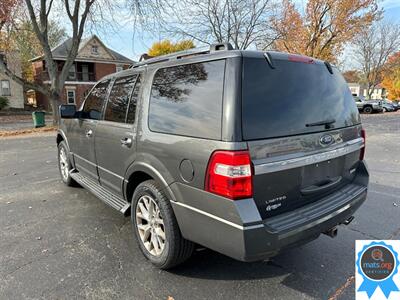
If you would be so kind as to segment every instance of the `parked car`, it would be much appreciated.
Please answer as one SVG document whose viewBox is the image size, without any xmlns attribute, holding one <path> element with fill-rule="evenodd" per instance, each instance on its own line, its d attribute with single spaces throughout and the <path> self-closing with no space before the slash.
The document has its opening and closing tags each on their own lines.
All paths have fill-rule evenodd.
<svg viewBox="0 0 400 300">
<path fill-rule="evenodd" d="M 332 237 L 336 236 L 338 225 L 351 223 L 355 212 L 366 199 L 369 176 L 364 159 L 365 135 L 357 108 L 345 80 L 337 69 L 326 62 L 307 57 L 283 53 L 233 50 L 230 44 L 216 44 L 207 49 L 195 49 L 150 59 L 136 64 L 132 68 L 106 77 L 93 87 L 80 110 L 73 105 L 61 105 L 60 114 L 62 118 L 57 136 L 59 167 L 62 180 L 67 185 L 80 184 L 106 203 L 123 213 L 130 214 L 136 240 L 145 257 L 158 267 L 165 269 L 178 265 L 190 257 L 195 245 L 201 245 L 242 261 L 256 261 L 272 257 L 285 248 L 306 243 L 324 233 Z"/>
<path fill-rule="evenodd" d="M 399 103 L 395 101 L 385 100 L 384 101 L 384 102 L 392 106 L 393 110 L 396 111 L 399 109 Z"/>
<path fill-rule="evenodd" d="M 384 113 L 385 112 L 391 112 L 395 111 L 394 105 L 393 105 L 391 101 L 383 100 L 381 100 Z"/>
<path fill-rule="evenodd" d="M 353 94 L 353 97 L 356 103 L 358 110 L 365 113 L 370 114 L 374 112 L 382 112 L 384 111 L 382 103 L 382 101 L 378 100 L 366 100 L 364 97 L 360 96 L 354 96 Z"/>
</svg>

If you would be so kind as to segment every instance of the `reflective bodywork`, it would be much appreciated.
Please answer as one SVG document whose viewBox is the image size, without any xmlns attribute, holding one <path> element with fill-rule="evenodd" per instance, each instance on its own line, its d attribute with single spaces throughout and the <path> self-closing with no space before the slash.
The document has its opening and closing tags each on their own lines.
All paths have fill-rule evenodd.
<svg viewBox="0 0 400 300">
<path fill-rule="evenodd" d="M 107 77 L 102 81 L 108 84 L 101 87 L 106 95 L 98 112 L 90 92 L 81 111 L 81 119 L 63 119 L 60 129 L 60 136 L 67 140 L 74 170 L 92 176 L 100 185 L 119 197 L 129 205 L 133 194 L 132 188 L 143 180 L 152 178 L 160 185 L 170 202 L 182 235 L 187 239 L 235 258 L 248 261 L 266 258 L 277 253 L 282 248 L 306 242 L 350 218 L 365 199 L 369 175 L 364 161 L 360 159 L 360 150 L 364 145 L 357 108 L 341 76 L 334 67 L 331 73 L 324 63 L 317 60 L 311 65 L 297 61 L 288 61 L 288 55 L 271 52 L 268 56 L 273 62 L 273 69 L 261 51 L 218 51 L 136 67 Z M 253 169 L 253 197 L 234 201 L 224 197 L 205 191 L 205 180 L 210 157 L 217 150 L 248 151 Z M 150 242 L 148 251 L 158 251 L 163 244 L 150 238 L 146 219 L 140 217 L 144 208 L 140 207 L 136 212 L 139 216 L 136 220 L 142 228 L 143 243 Z M 304 74 L 311 75 L 304 91 L 301 86 Z M 154 227 L 154 238 L 163 234 Z M 143 204 L 150 204 L 149 199 L 142 199 Z M 116 89 L 118 81 L 125 87 Z M 89 129 L 92 136 L 86 137 Z M 260 67 L 264 73 L 257 73 Z"/>
</svg>

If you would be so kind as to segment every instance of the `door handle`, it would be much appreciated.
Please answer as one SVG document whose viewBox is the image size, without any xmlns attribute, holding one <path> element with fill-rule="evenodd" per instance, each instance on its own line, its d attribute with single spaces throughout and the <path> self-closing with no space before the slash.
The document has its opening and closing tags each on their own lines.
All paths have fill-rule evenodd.
<svg viewBox="0 0 400 300">
<path fill-rule="evenodd" d="M 132 138 L 124 138 L 120 140 L 122 146 L 131 147 L 132 145 Z"/>
<path fill-rule="evenodd" d="M 87 138 L 90 138 L 93 134 L 93 133 L 92 129 L 88 129 L 90 130 L 86 130 L 85 134 Z"/>
</svg>

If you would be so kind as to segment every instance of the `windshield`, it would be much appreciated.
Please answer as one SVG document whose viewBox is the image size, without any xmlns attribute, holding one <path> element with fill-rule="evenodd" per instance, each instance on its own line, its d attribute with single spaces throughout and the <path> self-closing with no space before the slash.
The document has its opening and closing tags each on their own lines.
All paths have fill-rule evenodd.
<svg viewBox="0 0 400 300">
<path fill-rule="evenodd" d="M 244 57 L 243 63 L 242 108 L 242 121 L 243 139 L 248 140 L 269 138 L 316 132 L 332 129 L 352 126 L 360 123 L 360 117 L 353 97 L 344 79 L 337 69 L 333 67 L 333 74 L 330 73 L 325 65 L 319 62 L 307 63 L 284 60 L 274 60 L 274 70 L 270 67 L 266 60 L 259 58 L 252 58 Z"/>
</svg>

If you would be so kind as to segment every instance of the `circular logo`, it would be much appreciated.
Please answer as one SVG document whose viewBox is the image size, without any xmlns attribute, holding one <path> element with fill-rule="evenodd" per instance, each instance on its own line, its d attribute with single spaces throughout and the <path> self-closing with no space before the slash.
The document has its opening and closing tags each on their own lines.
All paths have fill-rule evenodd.
<svg viewBox="0 0 400 300">
<path fill-rule="evenodd" d="M 334 141 L 334 139 L 332 135 L 328 134 L 324 135 L 320 138 L 320 143 L 321 145 L 326 146 L 331 145 Z"/>
<path fill-rule="evenodd" d="M 361 269 L 365 276 L 372 280 L 377 281 L 385 280 L 387 278 L 391 276 L 395 269 L 396 260 L 391 250 L 384 246 L 379 245 L 375 245 L 368 248 L 364 251 L 361 257 L 360 265 Z"/>
</svg>

